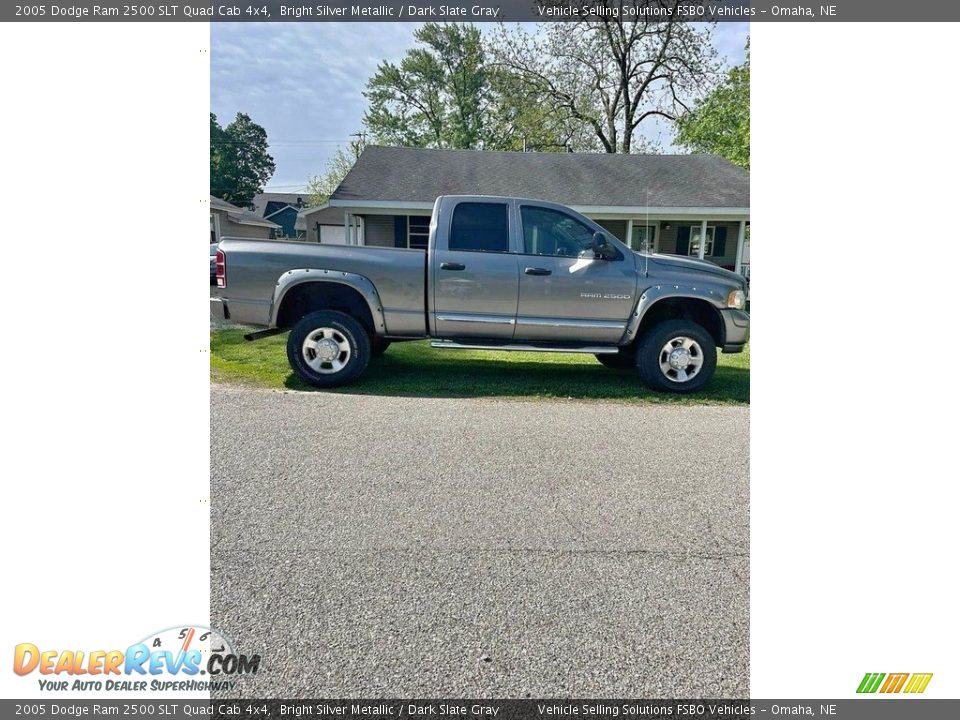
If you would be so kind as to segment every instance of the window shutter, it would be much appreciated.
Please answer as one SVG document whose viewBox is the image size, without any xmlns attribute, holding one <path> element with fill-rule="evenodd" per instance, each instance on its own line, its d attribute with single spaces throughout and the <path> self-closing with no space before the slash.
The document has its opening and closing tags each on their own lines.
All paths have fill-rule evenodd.
<svg viewBox="0 0 960 720">
<path fill-rule="evenodd" d="M 690 226 L 678 226 L 677 230 L 676 247 L 676 254 L 685 256 L 689 254 L 690 238 Z"/>
<path fill-rule="evenodd" d="M 394 216 L 394 233 L 395 247 L 402 248 L 407 248 L 407 217 L 398 215 L 399 216 Z"/>
<path fill-rule="evenodd" d="M 713 256 L 717 257 L 721 257 L 725 256 L 725 248 L 727 231 L 727 227 L 716 227 L 714 233 Z"/>
</svg>

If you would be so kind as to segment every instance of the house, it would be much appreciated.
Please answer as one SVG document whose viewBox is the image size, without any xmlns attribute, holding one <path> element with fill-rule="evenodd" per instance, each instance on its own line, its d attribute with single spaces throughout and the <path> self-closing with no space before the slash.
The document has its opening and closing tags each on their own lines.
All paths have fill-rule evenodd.
<svg viewBox="0 0 960 720">
<path fill-rule="evenodd" d="M 253 201 L 253 210 L 255 214 L 280 226 L 282 230 L 275 234 L 277 237 L 292 238 L 297 238 L 296 222 L 299 211 L 305 207 L 306 193 L 261 193 L 254 196 Z"/>
<path fill-rule="evenodd" d="M 267 239 L 275 236 L 281 229 L 280 225 L 257 215 L 253 212 L 233 205 L 225 200 L 210 196 L 210 244 L 219 242 L 222 237 L 238 237 L 262 239 Z"/>
<path fill-rule="evenodd" d="M 325 206 L 300 211 L 300 226 L 311 232 L 306 239 L 317 242 L 316 228 L 332 222 L 342 227 L 346 243 L 413 248 L 426 248 L 432 207 L 436 196 L 444 194 L 472 194 L 529 197 L 563 203 L 594 220 L 632 248 L 696 257 L 745 273 L 743 258 L 749 230 L 749 173 L 722 158 L 709 155 L 643 155 L 499 152 L 367 146 Z"/>
<path fill-rule="evenodd" d="M 305 208 L 300 211 L 297 221 L 296 228 L 300 237 L 309 242 L 318 242 L 328 244 L 347 244 L 347 234 L 344 222 L 344 209 L 337 207 L 331 207 L 328 203 L 318 206 Z M 364 244 L 364 222 L 362 217 L 357 217 L 354 222 L 355 229 L 353 238 L 357 244 Z"/>
</svg>

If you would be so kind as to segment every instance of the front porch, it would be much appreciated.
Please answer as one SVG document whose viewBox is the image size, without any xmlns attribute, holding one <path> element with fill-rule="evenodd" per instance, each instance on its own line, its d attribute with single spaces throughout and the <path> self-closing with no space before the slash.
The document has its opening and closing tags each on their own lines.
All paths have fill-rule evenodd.
<svg viewBox="0 0 960 720">
<path fill-rule="evenodd" d="M 695 219 L 688 216 L 628 218 L 605 215 L 590 217 L 634 250 L 686 256 L 708 261 L 749 278 L 749 218 L 715 218 L 703 217 Z"/>
</svg>

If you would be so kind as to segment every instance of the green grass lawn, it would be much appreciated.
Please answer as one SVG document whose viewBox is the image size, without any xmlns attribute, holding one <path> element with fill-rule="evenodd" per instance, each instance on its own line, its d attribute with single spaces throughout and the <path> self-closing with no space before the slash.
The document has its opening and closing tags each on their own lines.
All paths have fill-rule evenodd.
<svg viewBox="0 0 960 720">
<path fill-rule="evenodd" d="M 285 353 L 286 333 L 253 342 L 244 341 L 242 329 L 211 331 L 211 376 L 214 381 L 251 384 L 268 388 L 356 394 L 422 397 L 490 397 L 584 399 L 664 404 L 749 404 L 749 345 L 743 354 L 731 355 L 719 354 L 719 365 L 715 377 L 703 392 L 685 396 L 652 393 L 640 384 L 633 370 L 611 370 L 600 364 L 593 355 L 453 350 L 434 349 L 425 341 L 394 343 L 382 357 L 374 358 L 363 376 L 353 385 L 322 391 L 302 383 L 289 368 Z"/>
</svg>

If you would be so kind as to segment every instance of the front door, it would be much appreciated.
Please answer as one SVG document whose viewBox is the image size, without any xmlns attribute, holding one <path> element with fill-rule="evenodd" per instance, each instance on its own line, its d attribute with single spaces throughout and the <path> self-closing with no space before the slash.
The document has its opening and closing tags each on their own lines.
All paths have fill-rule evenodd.
<svg viewBox="0 0 960 720">
<path fill-rule="evenodd" d="M 622 337 L 636 300 L 637 278 L 633 254 L 617 251 L 617 257 L 612 259 L 594 258 L 593 243 L 594 229 L 572 215 L 557 208 L 528 204 L 520 206 L 523 246 L 520 262 L 516 339 L 564 342 L 593 342 L 614 344 Z"/>
<path fill-rule="evenodd" d="M 435 247 L 433 251 L 434 324 L 436 336 L 442 338 L 472 337 L 476 338 L 509 339 L 513 337 L 516 318 L 518 289 L 518 256 L 510 249 L 509 204 L 497 201 L 480 202 L 462 201 L 454 206 L 451 217 L 441 217 L 438 222 L 449 222 L 446 247 Z"/>
</svg>

